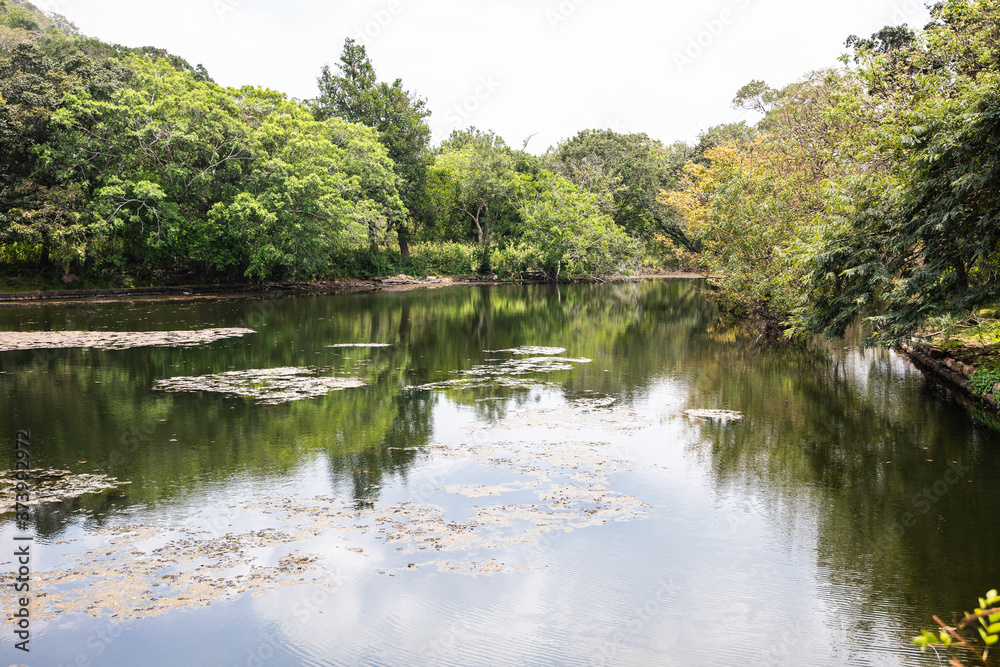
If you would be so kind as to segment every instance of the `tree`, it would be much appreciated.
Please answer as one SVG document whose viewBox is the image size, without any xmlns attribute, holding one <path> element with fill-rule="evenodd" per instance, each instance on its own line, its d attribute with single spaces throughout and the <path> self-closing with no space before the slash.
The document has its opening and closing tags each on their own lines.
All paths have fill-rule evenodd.
<svg viewBox="0 0 1000 667">
<path fill-rule="evenodd" d="M 691 250 L 691 242 L 677 221 L 671 209 L 660 202 L 658 196 L 661 191 L 674 189 L 681 168 L 687 159 L 689 150 L 684 146 L 667 147 L 643 134 L 620 134 L 610 130 L 585 130 L 573 138 L 558 145 L 547 153 L 544 166 L 596 194 L 610 217 L 634 238 L 648 240 L 659 233 Z"/>
<path fill-rule="evenodd" d="M 328 66 L 324 66 L 318 81 L 320 96 L 311 102 L 315 117 L 319 120 L 337 117 L 375 129 L 382 144 L 386 147 L 400 181 L 398 189 L 412 220 L 424 217 L 426 174 L 429 158 L 430 129 L 426 121 L 430 114 L 425 102 L 404 90 L 401 80 L 397 79 L 391 84 L 379 82 L 365 47 L 348 38 L 345 42 L 337 75 Z M 402 219 L 395 225 L 401 253 L 405 256 L 409 255 L 408 240 L 412 232 Z"/>
<path fill-rule="evenodd" d="M 996 0 L 947 0 L 932 6 L 932 22 L 911 40 L 905 27 L 884 29 L 868 40 L 852 39 L 858 75 L 883 112 L 878 139 L 889 148 L 888 168 L 860 179 L 854 204 L 855 214 L 836 227 L 811 263 L 811 306 L 805 327 L 836 336 L 857 316 L 867 317 L 876 342 L 892 343 L 918 332 L 932 317 L 976 318 L 981 307 L 995 304 L 999 298 L 997 221 L 1000 208 L 995 184 L 1000 176 L 1000 125 L 996 63 L 1000 61 L 1000 28 L 995 21 L 1000 5 Z"/>
<path fill-rule="evenodd" d="M 38 267 L 43 270 L 54 264 L 63 267 L 63 277 L 68 277 L 71 264 L 86 261 L 88 240 L 95 231 L 86 207 L 91 191 L 78 175 L 63 171 L 45 156 L 52 142 L 57 140 L 66 99 L 78 90 L 89 96 L 104 99 L 120 88 L 127 77 L 127 70 L 115 61 L 104 58 L 91 58 L 78 54 L 58 62 L 48 57 L 36 44 L 24 43 L 15 47 L 9 56 L 0 56 L 0 95 L 6 102 L 0 109 L 0 238 L 9 243 L 20 243 L 37 249 Z"/>
<path fill-rule="evenodd" d="M 722 124 L 714 126 L 699 135 L 699 140 L 691 152 L 691 161 L 705 165 L 709 163 L 706 153 L 710 150 L 729 143 L 743 144 L 752 141 L 757 134 L 757 130 L 742 121 L 738 123 Z"/>
<path fill-rule="evenodd" d="M 812 278 L 816 308 L 810 328 L 838 336 L 853 317 L 868 315 L 877 341 L 893 343 L 914 333 L 931 317 L 946 314 L 973 317 L 980 308 L 1000 302 L 1000 196 L 995 185 L 1000 181 L 1000 88 L 993 81 L 983 89 L 966 113 L 939 117 L 912 136 L 915 151 L 911 156 L 905 187 L 887 192 L 873 191 L 861 207 L 861 214 L 816 257 Z"/>
<path fill-rule="evenodd" d="M 505 213 L 511 210 L 519 185 L 512 151 L 497 137 L 491 133 L 482 133 L 473 128 L 469 131 L 453 133 L 452 138 L 446 142 L 431 167 L 430 188 L 438 209 L 444 212 L 457 211 L 471 226 L 481 250 L 480 270 L 484 273 L 490 271 L 490 250 L 496 228 Z"/>
<path fill-rule="evenodd" d="M 551 281 L 580 276 L 597 277 L 634 273 L 639 244 L 632 239 L 603 212 L 597 196 L 575 185 L 559 175 L 543 170 L 522 186 L 519 207 L 524 222 L 518 240 L 533 250 L 536 267 Z"/>
</svg>

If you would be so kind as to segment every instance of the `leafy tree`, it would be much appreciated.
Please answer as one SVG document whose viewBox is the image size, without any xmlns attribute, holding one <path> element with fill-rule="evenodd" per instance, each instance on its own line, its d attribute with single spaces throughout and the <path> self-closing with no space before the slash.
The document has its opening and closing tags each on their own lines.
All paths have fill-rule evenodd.
<svg viewBox="0 0 1000 667">
<path fill-rule="evenodd" d="M 705 155 L 709 150 L 731 143 L 742 144 L 752 141 L 757 134 L 757 130 L 742 121 L 738 123 L 722 124 L 714 126 L 699 135 L 699 140 L 691 152 L 691 161 L 706 165 L 710 162 Z"/>
<path fill-rule="evenodd" d="M 365 47 L 348 38 L 345 42 L 337 74 L 333 73 L 328 65 L 324 67 L 318 80 L 320 96 L 311 102 L 316 118 L 320 120 L 337 117 L 373 128 L 378 132 L 379 139 L 388 151 L 400 180 L 399 192 L 410 213 L 411 221 L 424 216 L 427 165 L 430 159 L 429 152 L 430 130 L 426 120 L 430 114 L 425 102 L 404 90 L 401 79 L 397 79 L 391 84 L 379 82 Z M 412 230 L 401 219 L 396 226 L 400 250 L 405 257 L 409 255 L 408 243 Z"/>
<path fill-rule="evenodd" d="M 557 281 L 562 278 L 584 276 L 592 277 L 611 276 L 634 273 L 639 244 L 632 239 L 603 212 L 597 196 L 580 188 L 561 176 L 544 170 L 523 187 L 519 207 L 524 221 L 519 240 L 533 250 L 534 268 L 538 268 L 550 280 Z"/>
<path fill-rule="evenodd" d="M 811 327 L 833 335 L 841 333 L 851 318 L 868 314 L 878 341 L 895 342 L 919 329 L 929 317 L 951 312 L 964 317 L 1000 300 L 1000 198 L 995 185 L 1000 181 L 1000 89 L 994 82 L 982 90 L 974 105 L 965 114 L 943 117 L 911 137 L 914 145 L 905 187 L 884 193 L 875 191 L 861 208 L 862 213 L 817 255 L 813 275 L 816 308 Z"/>
<path fill-rule="evenodd" d="M 0 57 L 0 94 L 6 102 L 0 109 L 0 238 L 8 242 L 25 243 L 38 249 L 38 263 L 43 270 L 54 263 L 63 267 L 66 277 L 73 262 L 82 262 L 86 255 L 84 247 L 91 230 L 85 207 L 89 194 L 87 186 L 78 180 L 79 174 L 64 172 L 45 158 L 45 153 L 58 135 L 58 121 L 68 95 L 78 89 L 95 96 L 106 96 L 123 85 L 128 72 L 115 61 L 76 56 L 59 63 L 46 56 L 37 45 L 26 43 L 17 46 L 8 57 Z"/>
<path fill-rule="evenodd" d="M 1000 130 L 996 63 L 1000 61 L 1000 30 L 995 19 L 1000 6 L 995 0 L 948 0 L 932 7 L 932 22 L 911 40 L 904 29 L 885 29 L 868 40 L 854 40 L 858 75 L 886 113 L 879 129 L 882 141 L 892 149 L 890 177 L 867 176 L 859 183 L 854 205 L 856 214 L 837 227 L 812 262 L 812 305 L 805 326 L 836 336 L 857 316 L 867 316 L 877 342 L 891 343 L 919 331 L 928 318 L 945 315 L 959 319 L 976 316 L 979 308 L 997 303 L 998 247 L 996 221 L 1000 208 L 994 184 L 998 177 Z"/>
<path fill-rule="evenodd" d="M 491 133 L 482 133 L 474 129 L 470 131 L 453 133 L 452 138 L 445 144 L 431 167 L 430 180 L 431 195 L 438 210 L 446 215 L 455 211 L 470 225 L 481 252 L 480 271 L 490 272 L 490 251 L 495 231 L 503 216 L 511 210 L 520 182 L 515 167 L 515 161 L 511 150 L 497 137 Z"/>
<path fill-rule="evenodd" d="M 547 153 L 544 166 L 596 194 L 610 217 L 632 237 L 649 240 L 658 233 L 691 250 L 691 241 L 680 226 L 671 209 L 658 200 L 660 191 L 675 189 L 680 169 L 689 156 L 686 146 L 667 147 L 643 134 L 620 134 L 610 130 L 585 130 L 573 138 L 560 144 Z"/>
<path fill-rule="evenodd" d="M 0 15 L 0 23 L 9 27 L 30 31 L 34 31 L 38 30 L 40 26 L 38 21 L 34 15 L 26 9 L 21 7 L 13 7 L 6 10 L 6 14 Z"/>
</svg>

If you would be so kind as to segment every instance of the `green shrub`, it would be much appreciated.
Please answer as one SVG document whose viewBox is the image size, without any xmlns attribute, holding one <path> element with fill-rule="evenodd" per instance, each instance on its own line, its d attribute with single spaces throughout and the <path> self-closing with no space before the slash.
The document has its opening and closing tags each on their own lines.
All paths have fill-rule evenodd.
<svg viewBox="0 0 1000 667">
<path fill-rule="evenodd" d="M 418 272 L 424 275 L 430 274 L 454 276 L 464 276 L 474 273 L 478 264 L 478 247 L 472 244 L 464 244 L 452 242 L 428 242 L 411 245 L 411 264 L 415 273 L 417 268 L 422 269 Z"/>
<path fill-rule="evenodd" d="M 508 245 L 494 249 L 491 258 L 491 264 L 495 273 L 501 278 L 508 279 L 520 277 L 529 271 L 537 270 L 541 254 L 538 248 L 528 244 L 523 243 L 516 245 Z"/>
<path fill-rule="evenodd" d="M 35 16 L 24 8 L 16 7 L 11 9 L 4 15 L 0 17 L 0 24 L 13 28 L 18 28 L 30 31 L 34 31 L 39 29 L 39 23 Z"/>
<path fill-rule="evenodd" d="M 984 396 L 992 392 L 993 387 L 1000 381 L 1000 364 L 991 367 L 980 369 L 975 372 L 972 378 L 972 389 L 974 393 L 979 395 Z"/>
</svg>

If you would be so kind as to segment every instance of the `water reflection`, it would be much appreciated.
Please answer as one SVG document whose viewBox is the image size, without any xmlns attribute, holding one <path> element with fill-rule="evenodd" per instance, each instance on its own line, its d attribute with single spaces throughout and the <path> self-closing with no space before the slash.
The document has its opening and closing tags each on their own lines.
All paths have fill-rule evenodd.
<svg viewBox="0 0 1000 667">
<path fill-rule="evenodd" d="M 197 348 L 79 349 L 0 353 L 0 394 L 4 429 L 32 428 L 36 466 L 103 473 L 132 482 L 122 495 L 95 494 L 36 512 L 37 534 L 49 544 L 85 538 L 130 521 L 164 527 L 192 526 L 215 535 L 254 529 L 267 519 L 242 509 L 246 503 L 293 496 L 342 498 L 359 517 L 408 503 L 431 503 L 452 519 L 486 502 L 443 491 L 447 486 L 510 484 L 515 478 L 476 459 L 443 459 L 434 442 L 469 451 L 506 440 L 538 444 L 599 441 L 617 449 L 630 465 L 608 479 L 609 488 L 650 505 L 642 519 L 551 534 L 528 544 L 449 555 L 485 560 L 500 557 L 529 570 L 487 578 L 407 567 L 409 557 L 369 534 L 354 537 L 364 556 L 324 542 L 323 551 L 347 579 L 294 629 L 279 625 L 311 595 L 297 587 L 190 612 L 190 622 L 173 615 L 136 622 L 139 634 L 152 636 L 174 625 L 255 628 L 273 639 L 275 664 L 677 664 L 900 664 L 913 657 L 902 648 L 908 633 L 927 624 L 930 614 L 960 611 L 996 581 L 1000 538 L 993 529 L 1000 456 L 996 432 L 894 354 L 841 344 L 803 350 L 757 347 L 719 324 L 715 308 L 691 281 L 656 281 L 605 285 L 476 287 L 350 296 L 0 309 L 0 330 L 170 330 L 248 326 L 258 333 Z M 157 379 L 276 367 L 314 367 L 323 375 L 360 379 L 364 386 L 292 403 L 268 405 L 219 393 L 171 394 L 153 390 Z M 524 387 L 487 382 L 468 388 L 417 390 L 510 357 L 487 352 L 526 345 L 564 347 L 566 357 L 592 360 L 565 370 L 530 373 Z M 740 411 L 739 421 L 691 420 L 684 410 Z M 236 638 L 219 649 L 219 659 L 244 665 L 247 653 Z M 87 631 L 51 630 L 68 646 L 86 642 Z M 518 487 L 505 503 L 539 503 L 532 488 Z M 73 656 L 50 647 L 55 659 L 70 662 Z M 0 465 L 13 467 L 12 453 L 2 453 Z M 330 347 L 374 342 L 385 347 Z"/>
</svg>

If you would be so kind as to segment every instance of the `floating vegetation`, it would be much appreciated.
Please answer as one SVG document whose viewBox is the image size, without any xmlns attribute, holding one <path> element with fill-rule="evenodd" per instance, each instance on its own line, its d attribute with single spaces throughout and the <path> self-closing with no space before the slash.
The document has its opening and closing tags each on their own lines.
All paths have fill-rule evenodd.
<svg viewBox="0 0 1000 667">
<path fill-rule="evenodd" d="M 70 556 L 71 562 L 60 568 L 32 574 L 37 596 L 34 600 L 33 618 L 50 619 L 62 614 L 79 613 L 97 617 L 107 613 L 119 619 L 155 616 L 171 610 L 209 605 L 214 601 L 230 599 L 247 592 L 259 595 L 279 585 L 313 584 L 334 587 L 318 557 L 291 551 L 280 557 L 274 565 L 264 565 L 253 553 L 268 549 L 274 549 L 312 536 L 301 531 L 266 529 L 207 538 L 208 533 L 185 529 L 165 530 L 135 525 L 126 525 L 98 534 L 110 538 L 104 545 Z M 0 572 L 0 583 L 6 585 L 13 575 Z"/>
<path fill-rule="evenodd" d="M 191 377 L 176 377 L 157 381 L 152 388 L 156 390 L 175 392 L 195 392 L 208 391 L 256 399 L 259 404 L 273 405 L 323 396 L 333 391 L 364 386 L 364 382 L 356 378 L 318 377 L 316 367 L 284 367 L 271 369 L 254 369 Z"/>
<path fill-rule="evenodd" d="M 617 405 L 617 398 L 609 396 L 594 396 L 572 400 L 566 405 L 549 408 L 537 408 L 531 409 L 517 408 L 510 410 L 501 422 L 499 426 L 510 431 L 524 428 L 538 428 L 568 430 L 592 430 L 597 429 L 613 432 L 629 432 L 651 427 L 653 423 L 630 407 Z M 481 432 L 485 429 L 474 429 Z"/>
<path fill-rule="evenodd" d="M 702 419 L 727 421 L 732 420 L 740 420 L 745 416 L 739 412 L 729 410 L 713 409 L 688 409 L 683 412 L 691 418 Z"/>
<path fill-rule="evenodd" d="M 460 377 L 454 379 L 406 387 L 413 390 L 454 389 L 488 386 L 519 388 L 537 386 L 540 382 L 522 376 L 539 373 L 547 373 L 573 369 L 575 364 L 589 363 L 593 360 L 582 358 L 570 358 L 555 356 L 541 356 L 521 359 L 511 359 L 498 363 L 477 365 L 468 370 L 452 371 L 451 373 Z"/>
<path fill-rule="evenodd" d="M 122 332 L 98 331 L 45 331 L 23 332 L 0 332 L 0 351 L 69 348 L 90 348 L 106 350 L 122 350 L 140 347 L 189 347 L 209 344 L 224 339 L 240 337 L 256 333 L 254 330 L 245 328 L 216 328 L 210 329 L 183 331 Z"/>
<path fill-rule="evenodd" d="M 645 516 L 647 504 L 609 489 L 610 474 L 627 469 L 627 463 L 614 457 L 607 442 L 526 443 L 504 442 L 489 444 L 430 445 L 426 450 L 433 459 L 471 461 L 519 475 L 520 479 L 493 486 L 448 486 L 440 492 L 480 499 L 515 492 L 532 497 L 509 503 L 492 502 L 465 508 L 462 517 L 437 505 L 416 502 L 380 503 L 359 510 L 350 499 L 319 496 L 309 498 L 265 496 L 233 507 L 238 513 L 254 513 L 253 526 L 269 526 L 221 535 L 204 530 L 125 525 L 95 533 L 105 541 L 99 546 L 69 555 L 61 567 L 32 573 L 37 605 L 32 618 L 52 619 L 64 614 L 111 615 L 120 620 L 153 616 L 181 608 L 200 607 L 249 593 L 260 595 L 279 586 L 307 584 L 333 588 L 340 579 L 343 563 L 370 554 L 352 543 L 354 538 L 396 546 L 395 551 L 373 550 L 385 558 L 372 569 L 392 576 L 428 566 L 470 576 L 523 573 L 545 567 L 535 543 L 545 533 L 563 533 L 610 522 L 627 521 Z M 0 587 L 12 583 L 12 569 L 0 566 Z M 482 551 L 502 548 L 505 561 Z M 0 603 L 4 614 L 13 602 L 5 597 Z"/>
<path fill-rule="evenodd" d="M 75 474 L 67 470 L 45 469 L 28 470 L 28 499 L 18 501 L 25 505 L 35 505 L 70 500 L 86 494 L 98 493 L 119 489 L 130 481 L 121 481 L 103 474 Z M 17 479 L 17 472 L 8 470 L 0 472 L 0 493 L 3 499 L 0 505 L 0 514 L 15 512 L 15 492 L 17 485 L 21 480 Z"/>
<path fill-rule="evenodd" d="M 421 563 L 410 563 L 405 567 L 390 571 L 384 569 L 382 573 L 392 576 L 400 572 L 409 571 L 428 566 L 436 566 L 439 571 L 445 571 L 456 572 L 473 576 L 501 574 L 520 574 L 533 570 L 528 566 L 516 566 L 491 559 L 483 562 L 474 562 L 432 561 Z"/>
<path fill-rule="evenodd" d="M 495 350 L 483 350 L 487 353 L 508 353 L 516 355 L 559 355 L 566 352 L 566 348 L 558 347 L 523 346 L 514 348 Z"/>
<path fill-rule="evenodd" d="M 328 345 L 327 348 L 382 348 L 391 347 L 391 344 L 381 343 L 339 343 L 341 344 Z"/>
</svg>

